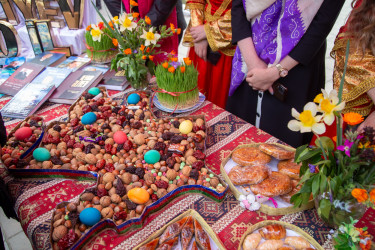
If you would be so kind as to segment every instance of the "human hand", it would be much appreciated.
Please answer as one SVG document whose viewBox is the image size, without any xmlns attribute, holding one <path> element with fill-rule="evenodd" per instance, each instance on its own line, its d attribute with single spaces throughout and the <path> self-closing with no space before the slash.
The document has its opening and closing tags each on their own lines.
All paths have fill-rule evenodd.
<svg viewBox="0 0 375 250">
<path fill-rule="evenodd" d="M 205 32 L 204 25 L 198 25 L 200 26 L 192 27 L 190 29 L 190 33 L 194 40 L 193 42 L 196 43 L 200 41 L 205 40 L 207 37 Z"/>
<path fill-rule="evenodd" d="M 270 90 L 271 93 L 273 93 L 272 88 L 273 83 L 279 78 L 279 74 L 278 70 L 274 67 L 263 69 L 265 68 L 255 68 L 249 71 L 247 75 L 246 80 L 253 89 L 253 90 L 257 90 L 262 91 Z"/>
<path fill-rule="evenodd" d="M 194 49 L 196 54 L 201 58 L 206 61 L 207 59 L 207 52 L 208 42 L 205 38 L 205 40 L 203 40 L 194 44 Z"/>
<path fill-rule="evenodd" d="M 371 127 L 375 129 L 375 111 L 373 111 L 359 126 L 357 129 L 358 132 L 361 133 L 362 133 L 365 127 Z"/>
</svg>

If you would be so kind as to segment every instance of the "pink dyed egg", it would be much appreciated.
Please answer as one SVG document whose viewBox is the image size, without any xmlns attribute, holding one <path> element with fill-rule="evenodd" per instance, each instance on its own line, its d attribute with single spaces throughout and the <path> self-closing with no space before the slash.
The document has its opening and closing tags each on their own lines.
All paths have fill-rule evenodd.
<svg viewBox="0 0 375 250">
<path fill-rule="evenodd" d="M 125 133 L 122 131 L 118 131 L 114 133 L 113 138 L 115 142 L 115 143 L 120 144 L 122 144 L 126 142 L 128 138 L 127 137 L 126 133 Z"/>
<path fill-rule="evenodd" d="M 18 140 L 22 141 L 28 138 L 32 135 L 32 129 L 29 127 L 23 127 L 18 129 L 17 129 L 15 133 L 14 134 L 15 138 Z"/>
</svg>

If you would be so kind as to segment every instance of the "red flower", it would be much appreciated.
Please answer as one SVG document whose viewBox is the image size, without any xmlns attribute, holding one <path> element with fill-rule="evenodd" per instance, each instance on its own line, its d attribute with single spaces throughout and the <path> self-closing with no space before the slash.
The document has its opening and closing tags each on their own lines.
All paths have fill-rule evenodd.
<svg viewBox="0 0 375 250">
<path fill-rule="evenodd" d="M 104 27 L 104 23 L 103 22 L 99 22 L 98 25 L 98 27 L 102 30 Z"/>
</svg>

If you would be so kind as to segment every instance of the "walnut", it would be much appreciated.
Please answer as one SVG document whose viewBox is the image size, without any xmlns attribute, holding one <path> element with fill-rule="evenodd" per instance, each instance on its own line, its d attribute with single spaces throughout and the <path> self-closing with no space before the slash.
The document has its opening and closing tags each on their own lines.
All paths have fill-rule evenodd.
<svg viewBox="0 0 375 250">
<path fill-rule="evenodd" d="M 200 118 L 198 118 L 195 122 L 195 123 L 198 127 L 202 127 L 204 124 L 204 120 Z"/>
<path fill-rule="evenodd" d="M 108 172 L 104 174 L 103 179 L 103 184 L 109 183 L 114 181 L 115 179 L 115 175 L 113 173 L 109 172 Z"/>
<path fill-rule="evenodd" d="M 190 178 L 189 177 L 188 184 L 189 185 L 195 185 L 196 183 L 196 181 L 194 179 Z"/>
<path fill-rule="evenodd" d="M 50 161 L 44 161 L 42 164 L 42 168 L 45 169 L 51 169 L 53 167 L 53 163 Z"/>
<path fill-rule="evenodd" d="M 170 192 L 176 189 L 177 187 L 177 185 L 175 184 L 170 184 L 168 187 L 167 192 Z"/>
<path fill-rule="evenodd" d="M 78 136 L 87 137 L 88 137 L 92 134 L 91 133 L 89 130 L 83 130 L 75 134 Z"/>
<path fill-rule="evenodd" d="M 99 212 L 101 212 L 103 208 L 101 205 L 94 205 L 93 207 L 99 210 Z"/>
<path fill-rule="evenodd" d="M 109 138 L 105 140 L 105 144 L 109 144 L 113 145 L 114 143 L 114 142 L 113 138 Z"/>
<path fill-rule="evenodd" d="M 134 142 L 138 145 L 140 145 L 145 144 L 146 140 L 145 142 L 145 138 L 144 134 L 137 134 L 134 138 Z"/>
<path fill-rule="evenodd" d="M 68 229 L 63 225 L 60 225 L 54 229 L 53 232 L 52 237 L 54 241 L 58 241 L 62 238 L 68 233 Z"/>
<path fill-rule="evenodd" d="M 190 173 L 192 169 L 190 166 L 187 166 L 185 165 L 182 170 L 182 174 L 185 176 L 190 176 Z"/>
<path fill-rule="evenodd" d="M 96 164 L 97 160 L 98 159 L 94 156 L 96 155 L 94 155 L 90 153 L 91 154 L 88 154 L 85 156 L 85 160 L 87 163 L 92 165 Z"/>
<path fill-rule="evenodd" d="M 196 134 L 202 136 L 202 138 L 205 138 L 206 137 L 206 133 L 204 131 L 200 130 L 196 132 Z"/>
<path fill-rule="evenodd" d="M 81 200 L 84 201 L 90 201 L 94 198 L 94 194 L 92 193 L 85 193 L 81 195 Z"/>
<path fill-rule="evenodd" d="M 117 194 L 112 194 L 111 197 L 110 196 L 112 202 L 117 204 L 121 202 L 122 201 L 121 197 Z"/>
<path fill-rule="evenodd" d="M 131 183 L 132 181 L 132 174 L 131 174 L 127 172 L 121 175 L 121 179 L 123 182 L 123 183 L 127 185 Z"/>
<path fill-rule="evenodd" d="M 62 150 L 63 149 L 67 149 L 67 145 L 66 142 L 61 142 L 57 145 L 57 149 Z"/>
<path fill-rule="evenodd" d="M 219 193 L 221 193 L 225 191 L 225 187 L 223 186 L 217 186 L 216 189 Z"/>
<path fill-rule="evenodd" d="M 108 207 L 111 203 L 111 198 L 108 196 L 105 196 L 101 197 L 100 201 L 100 205 L 102 205 L 102 207 Z"/>
<path fill-rule="evenodd" d="M 198 160 L 193 156 L 189 156 L 187 157 L 186 158 L 186 164 L 189 165 L 193 165 L 193 163 L 194 163 Z"/>
<path fill-rule="evenodd" d="M 162 188 L 157 190 L 157 195 L 159 199 L 166 195 L 167 194 L 167 190 Z"/>
<path fill-rule="evenodd" d="M 76 159 L 79 161 L 85 162 L 85 160 L 86 154 L 82 152 L 81 152 L 76 155 Z"/>
<path fill-rule="evenodd" d="M 154 140 L 150 140 L 147 144 L 147 146 L 151 149 L 153 149 L 156 143 L 156 141 Z"/>
<path fill-rule="evenodd" d="M 113 217 L 114 212 L 112 208 L 110 207 L 106 207 L 102 209 L 101 214 L 103 218 L 107 219 L 107 218 L 109 219 Z"/>
<path fill-rule="evenodd" d="M 154 177 L 152 173 L 148 172 L 144 175 L 144 180 L 149 183 L 153 183 L 154 181 Z"/>
<path fill-rule="evenodd" d="M 169 169 L 167 172 L 166 177 L 169 178 L 167 179 L 171 181 L 175 180 L 178 174 L 174 169 Z"/>
<path fill-rule="evenodd" d="M 216 177 L 212 177 L 214 178 L 211 178 L 210 182 L 211 186 L 213 186 L 215 189 L 219 183 L 220 183 L 218 179 Z"/>
</svg>

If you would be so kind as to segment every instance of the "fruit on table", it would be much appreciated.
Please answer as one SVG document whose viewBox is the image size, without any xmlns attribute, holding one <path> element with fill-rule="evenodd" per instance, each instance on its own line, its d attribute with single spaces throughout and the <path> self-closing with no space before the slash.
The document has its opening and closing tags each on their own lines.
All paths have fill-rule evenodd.
<svg viewBox="0 0 375 250">
<path fill-rule="evenodd" d="M 141 188 L 133 188 L 129 190 L 128 194 L 127 194 L 129 199 L 133 202 L 137 204 L 144 204 L 150 199 L 150 195 L 149 194 L 145 189 Z"/>
</svg>

